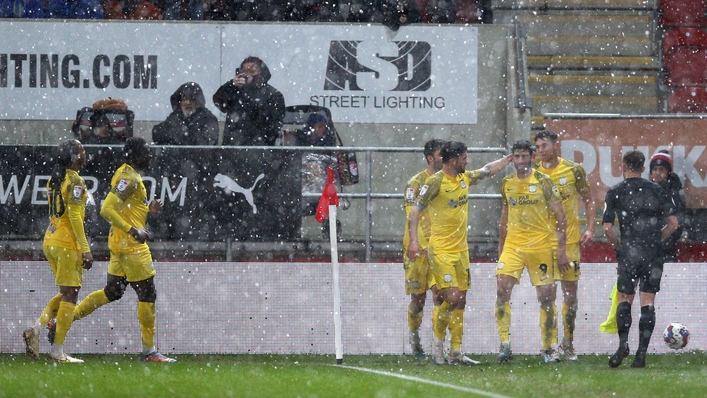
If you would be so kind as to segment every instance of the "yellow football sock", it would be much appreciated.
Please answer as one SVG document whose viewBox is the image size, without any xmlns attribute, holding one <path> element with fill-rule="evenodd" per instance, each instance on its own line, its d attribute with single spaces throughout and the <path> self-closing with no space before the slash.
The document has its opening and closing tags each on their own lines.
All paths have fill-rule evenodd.
<svg viewBox="0 0 707 398">
<path fill-rule="evenodd" d="M 571 307 L 564 302 L 562 307 L 563 327 L 563 337 L 571 342 L 573 339 L 573 335 L 575 327 L 577 311 L 576 309 Z"/>
<path fill-rule="evenodd" d="M 432 325 L 433 331 L 435 330 L 435 326 L 436 324 L 440 306 L 439 305 L 435 305 L 433 306 L 432 317 Z"/>
<path fill-rule="evenodd" d="M 495 314 L 496 315 L 497 327 L 498 332 L 501 343 L 506 343 L 510 341 L 511 308 L 510 304 L 511 303 L 507 302 L 499 306 L 500 305 L 496 305 Z"/>
<path fill-rule="evenodd" d="M 453 310 L 453 307 L 445 301 L 440 307 L 434 329 L 434 336 L 440 340 L 444 340 L 446 336 L 446 330 L 450 322 Z"/>
<path fill-rule="evenodd" d="M 50 320 L 57 317 L 57 315 L 59 308 L 62 296 L 63 294 L 59 293 L 49 300 L 43 312 L 40 316 L 37 321 L 42 327 L 47 325 Z"/>
<path fill-rule="evenodd" d="M 66 302 L 61 301 L 59 307 L 56 318 L 56 331 L 53 344 L 59 345 L 63 345 L 67 334 L 72 324 L 75 307 L 74 303 Z"/>
<path fill-rule="evenodd" d="M 450 332 L 450 351 L 460 351 L 463 333 L 464 323 L 464 309 L 454 309 L 452 312 L 448 327 Z"/>
<path fill-rule="evenodd" d="M 155 323 L 155 303 L 147 302 L 138 302 L 138 317 L 141 331 L 143 347 L 154 347 Z"/>
<path fill-rule="evenodd" d="M 103 289 L 101 289 L 91 293 L 82 300 L 76 307 L 74 313 L 74 320 L 78 320 L 89 315 L 96 309 L 110 302 L 105 293 Z"/>
<path fill-rule="evenodd" d="M 557 326 L 556 306 L 554 301 L 549 308 L 543 308 L 541 305 L 540 312 L 540 326 L 542 342 L 542 348 L 547 349 L 551 348 L 552 344 L 557 344 L 558 333 Z"/>
<path fill-rule="evenodd" d="M 617 288 L 617 284 L 615 284 L 610 297 L 612 301 L 610 310 L 608 315 L 606 321 L 601 324 L 599 328 L 599 332 L 614 334 L 618 333 L 618 326 L 616 318 L 616 312 L 619 302 L 619 296 Z"/>
<path fill-rule="evenodd" d="M 418 313 L 414 313 L 410 307 L 408 307 L 408 323 L 410 332 L 414 332 L 413 333 L 418 331 L 421 325 L 423 318 L 423 310 Z"/>
</svg>

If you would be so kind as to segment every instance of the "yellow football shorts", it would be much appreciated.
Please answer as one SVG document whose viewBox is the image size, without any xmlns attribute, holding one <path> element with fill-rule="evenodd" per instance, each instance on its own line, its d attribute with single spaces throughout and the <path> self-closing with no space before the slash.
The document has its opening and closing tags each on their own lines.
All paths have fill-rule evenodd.
<svg viewBox="0 0 707 398">
<path fill-rule="evenodd" d="M 533 286 L 540 286 L 554 284 L 554 275 L 553 270 L 557 267 L 554 263 L 556 252 L 549 247 L 546 249 L 504 249 L 497 264 L 496 271 L 496 275 L 508 275 L 514 277 L 520 282 L 521 276 L 524 268 L 526 268 Z"/>
<path fill-rule="evenodd" d="M 469 257 L 468 251 L 456 253 L 449 253 L 435 254 L 430 247 L 428 251 L 429 262 L 432 269 L 437 289 L 442 289 L 455 287 L 463 291 L 468 290 L 470 286 Z"/>
<path fill-rule="evenodd" d="M 52 246 L 43 246 L 44 253 L 48 261 L 55 276 L 55 282 L 56 286 L 78 287 L 82 287 L 83 262 L 82 257 L 82 253 L 78 250 L 64 248 Z"/>
<path fill-rule="evenodd" d="M 107 272 L 112 275 L 126 278 L 128 282 L 137 282 L 145 280 L 155 275 L 151 254 L 149 250 L 143 250 L 145 251 L 123 253 L 115 252 L 110 252 L 110 260 Z"/>
<path fill-rule="evenodd" d="M 414 262 L 405 255 L 404 254 L 405 285 L 406 295 L 415 294 L 422 294 L 435 285 L 435 281 L 428 257 L 429 256 L 422 254 Z"/>
<path fill-rule="evenodd" d="M 558 264 L 557 259 L 557 252 L 556 247 L 553 247 L 555 261 L 554 262 L 554 275 L 556 280 L 561 281 L 578 281 L 581 275 L 580 268 L 580 249 L 579 242 L 575 242 L 567 245 L 567 254 L 570 264 L 570 269 L 561 273 L 557 267 Z"/>
</svg>

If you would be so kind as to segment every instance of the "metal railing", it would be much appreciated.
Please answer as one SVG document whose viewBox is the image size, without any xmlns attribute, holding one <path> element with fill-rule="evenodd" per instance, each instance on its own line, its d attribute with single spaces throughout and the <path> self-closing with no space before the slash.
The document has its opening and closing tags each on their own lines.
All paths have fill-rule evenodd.
<svg viewBox="0 0 707 398">
<path fill-rule="evenodd" d="M 423 148 L 396 147 L 334 147 L 338 151 L 363 152 L 365 155 L 365 169 L 367 174 L 365 177 L 365 193 L 340 193 L 338 196 L 342 198 L 353 199 L 365 199 L 366 203 L 365 208 L 366 208 L 367 220 L 365 228 L 365 256 L 366 262 L 370 262 L 372 249 L 371 241 L 373 221 L 372 216 L 373 212 L 372 205 L 374 199 L 403 199 L 403 193 L 377 193 L 373 192 L 372 153 L 419 153 L 423 151 Z M 497 147 L 472 147 L 467 149 L 469 153 L 499 153 L 503 155 L 508 153 L 507 148 Z M 469 199 L 501 199 L 501 194 L 469 194 Z M 289 149 L 296 149 L 299 151 L 310 151 L 314 149 L 318 151 L 331 151 L 333 147 L 282 147 Z M 322 196 L 317 194 L 309 194 L 303 193 L 303 197 L 314 198 Z"/>
</svg>

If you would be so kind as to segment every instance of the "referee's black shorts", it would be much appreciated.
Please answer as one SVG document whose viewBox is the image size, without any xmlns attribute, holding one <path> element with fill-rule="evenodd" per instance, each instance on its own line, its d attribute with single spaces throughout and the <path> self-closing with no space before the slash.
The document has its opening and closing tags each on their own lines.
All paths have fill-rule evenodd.
<svg viewBox="0 0 707 398">
<path fill-rule="evenodd" d="M 660 289 L 660 285 L 663 269 L 663 265 L 665 261 L 662 248 L 659 244 L 654 245 L 623 243 L 617 254 L 618 265 L 617 272 L 617 285 L 618 291 L 624 294 L 633 295 L 636 293 L 636 286 L 640 284 L 640 292 L 651 293 L 657 293 Z"/>
</svg>

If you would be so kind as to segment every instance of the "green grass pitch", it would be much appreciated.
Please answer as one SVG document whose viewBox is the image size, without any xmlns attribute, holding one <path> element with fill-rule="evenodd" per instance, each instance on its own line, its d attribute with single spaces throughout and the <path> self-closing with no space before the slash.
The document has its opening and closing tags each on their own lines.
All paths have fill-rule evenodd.
<svg viewBox="0 0 707 398">
<path fill-rule="evenodd" d="M 571 397 L 698 397 L 707 395 L 707 355 L 703 352 L 682 352 L 673 354 L 649 355 L 645 369 L 629 368 L 634 356 L 629 356 L 619 368 L 611 369 L 607 367 L 608 355 L 580 356 L 578 361 L 549 364 L 541 363 L 539 355 L 529 356 L 519 355 L 509 364 L 498 364 L 493 356 L 472 356 L 483 363 L 477 366 L 436 366 L 431 359 L 416 362 L 411 356 L 387 355 L 345 356 L 342 366 L 335 365 L 335 356 L 317 355 L 173 355 L 179 362 L 172 364 L 140 363 L 138 355 L 76 355 L 85 360 L 84 364 L 55 364 L 44 360 L 34 361 L 23 354 L 0 354 L 0 397 L 318 397 L 428 398 L 433 397 Z"/>
</svg>

